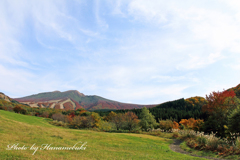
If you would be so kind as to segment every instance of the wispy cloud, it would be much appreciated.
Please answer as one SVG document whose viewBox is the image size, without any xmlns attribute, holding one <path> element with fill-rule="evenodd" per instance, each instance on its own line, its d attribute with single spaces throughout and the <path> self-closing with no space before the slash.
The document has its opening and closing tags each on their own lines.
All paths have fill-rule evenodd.
<svg viewBox="0 0 240 160">
<path fill-rule="evenodd" d="M 0 73 L 1 79 L 0 88 L 10 96 L 23 96 L 44 91 L 77 89 L 85 94 L 93 94 L 124 102 L 149 104 L 158 103 L 179 98 L 198 95 L 203 96 L 213 90 L 231 87 L 239 83 L 240 75 L 235 73 L 239 70 L 240 34 L 240 14 L 238 1 L 189 1 L 183 2 L 177 1 L 157 0 L 147 1 L 143 0 L 89 1 L 67 1 L 63 0 L 55 1 L 49 0 L 43 1 L 39 0 L 33 1 L 26 0 L 20 1 L 0 1 Z"/>
</svg>

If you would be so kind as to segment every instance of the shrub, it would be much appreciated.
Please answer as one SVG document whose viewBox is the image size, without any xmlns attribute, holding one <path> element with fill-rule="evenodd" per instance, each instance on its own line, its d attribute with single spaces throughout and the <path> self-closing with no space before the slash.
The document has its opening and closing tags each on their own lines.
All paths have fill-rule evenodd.
<svg viewBox="0 0 240 160">
<path fill-rule="evenodd" d="M 103 121 L 100 121 L 99 129 L 103 131 L 109 131 L 117 129 L 116 128 L 114 124 L 115 123 Z"/>
<path fill-rule="evenodd" d="M 63 127 L 67 127 L 67 124 L 61 121 L 53 120 L 55 121 L 49 122 L 49 123 L 54 125 Z"/>
<path fill-rule="evenodd" d="M 17 105 L 17 107 L 16 105 L 13 109 L 15 113 L 21 113 L 19 112 L 23 109 L 21 107 Z"/>
<path fill-rule="evenodd" d="M 56 113 L 52 115 L 52 119 L 55 120 L 65 122 L 65 116 L 61 113 Z"/>
<path fill-rule="evenodd" d="M 240 139 L 239 136 L 236 140 L 236 146 L 240 151 Z"/>
<path fill-rule="evenodd" d="M 42 116 L 48 118 L 49 116 L 49 112 L 45 111 L 42 113 Z"/>
<path fill-rule="evenodd" d="M 195 120 L 195 121 L 193 125 L 193 130 L 198 131 L 203 131 L 204 121 L 200 119 L 199 119 Z"/>
<path fill-rule="evenodd" d="M 198 143 L 199 145 L 200 143 L 200 145 L 205 147 L 207 143 L 207 140 L 203 133 L 201 133 L 198 137 L 197 135 L 197 139 L 196 139 Z"/>
<path fill-rule="evenodd" d="M 186 143 L 189 147 L 194 148 L 198 147 L 198 144 L 194 138 L 188 138 L 186 141 Z"/>
<path fill-rule="evenodd" d="M 75 116 L 72 121 L 69 125 L 72 127 L 70 128 L 81 128 L 82 122 L 82 118 L 84 117 L 79 116 Z"/>
<path fill-rule="evenodd" d="M 179 136 L 178 132 L 174 132 L 172 136 L 174 138 L 178 138 Z"/>
<path fill-rule="evenodd" d="M 179 123 L 182 125 L 181 128 L 192 129 L 196 131 L 203 131 L 203 124 L 204 124 L 203 120 L 199 119 L 195 120 L 194 118 L 190 118 L 188 119 L 181 119 L 181 121 Z"/>
<path fill-rule="evenodd" d="M 69 125 L 71 128 L 91 128 L 96 127 L 94 126 L 95 122 L 94 118 L 91 116 L 75 116 L 72 121 Z"/>
<path fill-rule="evenodd" d="M 26 110 L 22 108 L 20 111 L 21 114 L 26 114 L 28 112 Z"/>
<path fill-rule="evenodd" d="M 4 110 L 4 106 L 0 101 L 0 110 Z"/>
<path fill-rule="evenodd" d="M 220 138 L 216 137 L 215 134 L 211 133 L 213 134 L 211 134 L 207 137 L 207 141 L 206 148 L 210 150 L 216 150 L 217 149 L 219 144 L 220 144 Z"/>
<path fill-rule="evenodd" d="M 161 129 L 165 131 L 168 131 L 172 129 L 173 127 L 173 121 L 171 120 L 161 120 L 159 123 L 160 130 Z"/>
<path fill-rule="evenodd" d="M 13 111 L 13 108 L 12 107 L 8 107 L 7 110 L 11 112 Z"/>
<path fill-rule="evenodd" d="M 192 130 L 179 130 L 179 132 L 178 132 L 181 136 L 182 139 L 191 138 L 195 138 L 196 137 L 198 133 Z"/>
</svg>

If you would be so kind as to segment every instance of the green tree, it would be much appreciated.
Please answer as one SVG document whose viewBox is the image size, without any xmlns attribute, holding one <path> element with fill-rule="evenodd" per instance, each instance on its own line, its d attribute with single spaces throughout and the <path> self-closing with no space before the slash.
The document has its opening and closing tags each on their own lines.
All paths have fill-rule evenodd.
<svg viewBox="0 0 240 160">
<path fill-rule="evenodd" d="M 146 107 L 143 107 L 141 111 L 140 116 L 139 116 L 141 120 L 139 123 L 139 124 L 142 128 L 143 129 L 146 131 L 147 131 L 147 129 L 156 127 L 157 125 L 155 118 L 149 111 Z"/>
<path fill-rule="evenodd" d="M 240 135 L 240 124 L 239 126 L 240 118 L 240 106 L 239 106 L 229 115 L 228 120 L 228 130 L 232 133 L 239 133 Z"/>
</svg>

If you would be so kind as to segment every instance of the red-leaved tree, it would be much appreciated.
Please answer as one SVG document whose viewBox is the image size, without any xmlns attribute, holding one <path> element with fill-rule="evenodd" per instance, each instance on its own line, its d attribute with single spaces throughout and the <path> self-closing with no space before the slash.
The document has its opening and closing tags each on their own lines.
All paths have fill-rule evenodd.
<svg viewBox="0 0 240 160">
<path fill-rule="evenodd" d="M 232 110 L 238 106 L 239 102 L 238 98 L 235 95 L 234 91 L 232 90 L 228 91 L 219 92 L 213 92 L 208 96 L 206 96 L 206 101 L 207 99 L 208 103 L 202 107 L 203 112 L 207 112 L 210 115 L 207 120 L 204 124 L 204 132 L 209 133 L 214 132 L 212 133 L 216 133 L 216 136 L 221 137 L 223 137 L 222 138 L 227 136 L 227 131 L 225 127 L 228 123 L 228 117 Z"/>
<path fill-rule="evenodd" d="M 207 113 L 212 114 L 214 112 L 221 112 L 225 111 L 235 105 L 234 97 L 237 95 L 231 90 L 232 91 L 214 92 L 210 93 L 210 96 L 206 95 L 206 99 L 208 102 L 207 104 L 202 107 L 203 112 L 209 112 Z"/>
</svg>

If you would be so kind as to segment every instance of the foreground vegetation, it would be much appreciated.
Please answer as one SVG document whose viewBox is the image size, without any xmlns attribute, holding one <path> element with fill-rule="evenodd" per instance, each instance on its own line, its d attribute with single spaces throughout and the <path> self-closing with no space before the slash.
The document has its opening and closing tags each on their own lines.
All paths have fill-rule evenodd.
<svg viewBox="0 0 240 160">
<path fill-rule="evenodd" d="M 218 92 L 213 92 L 206 96 L 206 99 L 199 97 L 193 97 L 186 100 L 182 99 L 170 102 L 164 103 L 156 107 L 149 109 L 145 107 L 140 110 L 135 109 L 131 110 L 114 111 L 108 112 L 90 112 L 83 109 L 79 109 L 74 111 L 70 110 L 59 110 L 47 108 L 34 108 L 15 102 L 7 102 L 0 99 L 0 109 L 18 113 L 40 117 L 52 118 L 48 123 L 58 126 L 75 129 L 89 129 L 97 131 L 124 133 L 148 133 L 159 136 L 163 132 L 174 132 L 173 137 L 178 138 L 178 137 L 186 141 L 186 146 L 199 150 L 212 151 L 220 155 L 226 156 L 233 155 L 240 155 L 240 101 L 233 89 L 228 91 Z M 183 117 L 183 112 L 186 117 L 192 116 L 203 117 L 203 119 L 190 118 L 181 120 L 170 117 L 170 119 L 156 119 L 155 115 L 169 115 L 167 112 L 176 113 L 175 117 Z M 191 112 L 186 111 L 190 108 Z M 180 110 L 177 112 L 173 112 L 176 110 Z"/>
<path fill-rule="evenodd" d="M 88 130 L 75 130 L 54 126 L 48 123 L 49 119 L 38 117 L 23 115 L 11 112 L 0 110 L 0 137 L 1 135 L 0 144 L 0 159 L 72 159 L 166 159 L 170 160 L 174 159 L 185 160 L 200 159 L 174 152 L 169 149 L 169 145 L 173 140 L 147 135 L 123 133 L 113 133 L 99 132 Z M 33 155 L 34 150 L 5 150 L 9 144 L 19 144 L 19 147 L 25 146 L 30 147 L 34 144 L 39 147 L 43 144 L 51 144 L 55 147 L 71 147 L 80 141 L 83 142 L 87 142 L 86 150 L 75 150 L 71 151 L 65 150 L 57 151 L 59 150 L 39 150 Z"/>
</svg>

